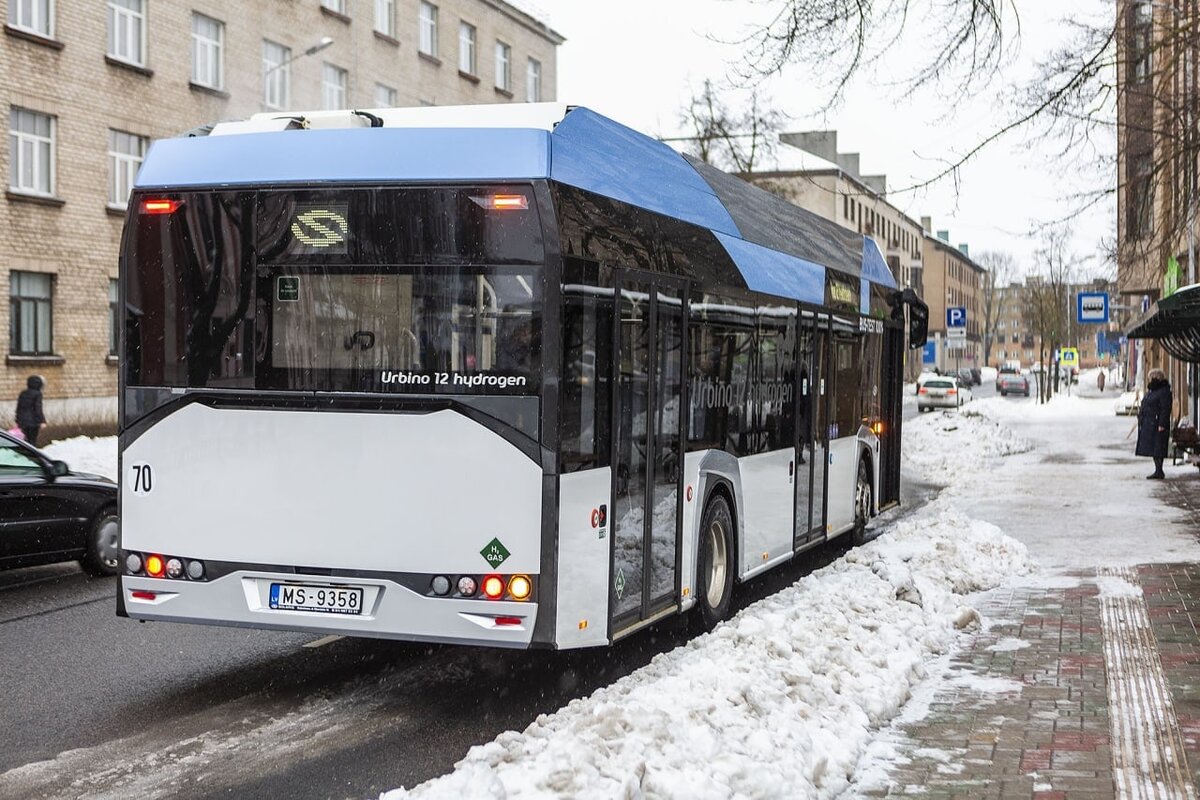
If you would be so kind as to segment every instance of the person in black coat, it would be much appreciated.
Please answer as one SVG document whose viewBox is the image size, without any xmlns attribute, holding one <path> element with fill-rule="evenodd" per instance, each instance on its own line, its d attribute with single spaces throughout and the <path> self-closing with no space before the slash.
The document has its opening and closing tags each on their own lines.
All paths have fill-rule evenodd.
<svg viewBox="0 0 1200 800">
<path fill-rule="evenodd" d="M 37 446 L 39 433 L 46 423 L 42 408 L 42 388 L 44 384 L 42 378 L 35 375 L 27 378 L 27 389 L 21 392 L 17 400 L 16 415 L 17 426 L 21 429 L 27 442 L 33 446 Z"/>
<path fill-rule="evenodd" d="M 1160 369 L 1152 369 L 1149 374 L 1148 392 L 1142 400 L 1138 416 L 1138 435 L 1135 453 L 1137 456 L 1152 457 L 1155 465 L 1155 471 L 1147 479 L 1161 479 L 1165 477 L 1162 466 L 1168 451 L 1172 405 L 1172 392 L 1164 372 Z"/>
</svg>

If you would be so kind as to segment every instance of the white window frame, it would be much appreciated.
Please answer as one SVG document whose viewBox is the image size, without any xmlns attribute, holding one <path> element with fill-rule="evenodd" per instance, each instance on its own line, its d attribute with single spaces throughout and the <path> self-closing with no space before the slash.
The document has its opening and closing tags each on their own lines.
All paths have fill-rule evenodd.
<svg viewBox="0 0 1200 800">
<path fill-rule="evenodd" d="M 348 71 L 328 62 L 324 62 L 322 69 L 322 107 L 326 110 L 339 110 L 347 107 L 348 82 Z"/>
<path fill-rule="evenodd" d="M 46 197 L 54 197 L 56 182 L 56 161 L 55 144 L 56 120 L 54 116 L 14 106 L 10 110 L 10 174 L 9 187 L 11 191 L 22 194 Z M 23 114 L 48 119 L 48 135 L 20 130 L 20 121 Z M 30 179 L 27 183 L 22 180 L 29 158 L 33 160 L 29 170 Z"/>
<path fill-rule="evenodd" d="M 291 49 L 277 42 L 267 39 L 262 39 L 262 48 L 263 106 L 269 109 L 276 110 L 287 108 L 290 103 L 290 73 L 292 57 Z"/>
<path fill-rule="evenodd" d="M 192 12 L 192 60 L 191 83 L 215 90 L 223 90 L 225 73 L 223 60 L 224 52 L 224 36 L 225 26 L 223 22 L 198 12 Z M 197 30 L 197 25 L 211 22 L 217 30 L 215 39 Z M 204 57 L 207 70 L 201 71 L 201 56 Z"/>
<path fill-rule="evenodd" d="M 146 0 L 125 0 L 125 3 L 136 4 L 139 10 L 129 8 L 119 0 L 108 0 L 108 32 L 107 55 L 112 59 L 144 68 L 146 61 Z M 120 33 L 124 35 L 125 47 L 120 47 L 121 37 Z"/>
<path fill-rule="evenodd" d="M 473 76 L 477 75 L 477 30 L 475 26 L 460 20 L 459 41 L 459 60 L 458 67 L 460 72 Z"/>
<path fill-rule="evenodd" d="M 109 169 L 109 181 L 108 206 L 117 209 L 123 209 L 127 206 L 128 198 L 134 185 L 137 173 L 144 159 L 148 144 L 148 138 L 132 133 L 116 129 L 109 129 L 109 147 L 108 151 Z"/>
<path fill-rule="evenodd" d="M 495 88 L 511 93 L 511 46 L 497 39 L 495 50 Z"/>
<path fill-rule="evenodd" d="M 531 57 L 527 59 L 526 90 L 526 98 L 527 102 L 542 102 L 541 92 L 542 82 L 542 63 L 538 60 Z"/>
<path fill-rule="evenodd" d="M 421 0 L 419 8 L 419 52 L 434 58 L 438 58 L 438 7 L 426 0 Z"/>
<path fill-rule="evenodd" d="M 8 0 L 8 26 L 46 38 L 53 38 L 54 34 L 55 8 L 55 0 Z"/>
<path fill-rule="evenodd" d="M 398 91 L 394 88 L 378 82 L 375 85 L 375 108 L 384 108 L 395 107 L 398 102 Z"/>
<path fill-rule="evenodd" d="M 321 0 L 321 5 L 327 9 L 341 15 L 346 16 L 346 0 Z"/>
<path fill-rule="evenodd" d="M 375 25 L 374 30 L 391 38 L 395 38 L 395 0 L 375 0 Z"/>
</svg>

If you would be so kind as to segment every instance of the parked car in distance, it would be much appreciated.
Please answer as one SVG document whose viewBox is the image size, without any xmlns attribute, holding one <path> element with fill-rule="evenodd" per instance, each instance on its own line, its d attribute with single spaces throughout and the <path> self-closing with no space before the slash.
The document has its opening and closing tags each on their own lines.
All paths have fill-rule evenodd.
<svg viewBox="0 0 1200 800">
<path fill-rule="evenodd" d="M 922 412 L 936 408 L 957 408 L 972 400 L 972 394 L 968 385 L 955 377 L 949 376 L 937 376 L 925 382 L 918 392 L 918 410 Z"/>
<path fill-rule="evenodd" d="M 977 386 L 982 384 L 982 372 L 980 368 L 976 367 L 971 367 L 970 370 L 972 375 L 973 381 L 973 385 L 977 385 Z"/>
<path fill-rule="evenodd" d="M 1006 374 L 998 375 L 997 382 L 997 389 L 1003 397 L 1009 394 L 1022 394 L 1026 397 L 1030 397 L 1030 384 L 1027 376 L 1020 374 Z"/>
<path fill-rule="evenodd" d="M 995 387 L 997 391 L 1001 391 L 1001 379 L 1006 375 L 1020 375 L 1021 373 L 1020 369 L 1009 362 L 998 368 L 996 379 Z"/>
<path fill-rule="evenodd" d="M 931 372 L 923 372 L 917 378 L 914 392 L 919 395 L 921 389 L 928 380 L 942 377 L 939 373 Z"/>
<path fill-rule="evenodd" d="M 96 575 L 116 575 L 118 570 L 120 554 L 118 545 L 117 488 L 115 482 L 101 476 L 72 472 L 65 462 L 52 459 L 27 443 L 0 431 L 0 569 L 79 559 L 86 570 Z"/>
</svg>

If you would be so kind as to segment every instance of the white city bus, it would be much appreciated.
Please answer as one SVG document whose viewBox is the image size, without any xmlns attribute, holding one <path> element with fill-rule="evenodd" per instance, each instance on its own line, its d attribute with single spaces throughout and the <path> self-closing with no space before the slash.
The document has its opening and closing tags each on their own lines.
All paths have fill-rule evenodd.
<svg viewBox="0 0 1200 800">
<path fill-rule="evenodd" d="M 828 539 L 863 529 L 872 515 L 898 501 L 903 346 L 923 345 L 927 312 L 911 292 L 901 293 L 874 243 L 581 107 L 528 105 L 269 114 L 154 144 L 140 172 L 124 235 L 120 286 L 125 318 L 121 358 L 121 574 L 117 613 L 136 618 L 498 646 L 567 648 L 608 644 L 667 615 L 690 611 L 705 628 L 727 616 L 735 585 Z"/>
</svg>

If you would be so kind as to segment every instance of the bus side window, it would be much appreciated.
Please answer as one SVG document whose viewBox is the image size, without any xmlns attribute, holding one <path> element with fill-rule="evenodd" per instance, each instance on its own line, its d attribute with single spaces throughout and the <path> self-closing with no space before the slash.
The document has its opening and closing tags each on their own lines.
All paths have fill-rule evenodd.
<svg viewBox="0 0 1200 800">
<path fill-rule="evenodd" d="M 563 296 L 563 357 L 560 387 L 560 444 L 562 472 L 570 472 L 609 465 L 611 441 L 610 379 L 612 364 L 612 271 L 594 262 L 569 257 L 564 259 Z M 608 287 L 605 295 L 602 284 Z"/>
</svg>

